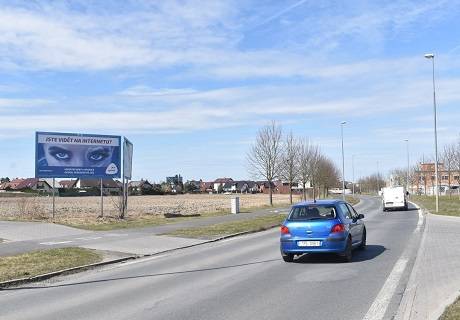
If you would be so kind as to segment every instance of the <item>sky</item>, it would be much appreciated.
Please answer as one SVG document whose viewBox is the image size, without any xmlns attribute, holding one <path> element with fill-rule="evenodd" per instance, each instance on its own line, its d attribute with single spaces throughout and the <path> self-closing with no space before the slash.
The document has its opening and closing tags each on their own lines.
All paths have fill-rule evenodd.
<svg viewBox="0 0 460 320">
<path fill-rule="evenodd" d="M 178 173 L 186 179 L 214 180 L 219 177 L 250 178 L 246 155 L 259 129 L 273 120 L 295 136 L 310 139 L 341 168 L 340 122 L 344 120 L 345 178 L 352 181 L 353 157 L 355 178 L 406 166 L 406 142 L 408 138 L 411 164 L 434 155 L 432 62 L 424 58 L 424 53 L 434 53 L 436 86 L 439 148 L 458 139 L 460 115 L 460 1 L 361 1 L 248 1 L 241 0 L 153 1 L 136 0 L 104 1 L 0 1 L 0 176 L 29 177 L 34 176 L 35 131 L 47 131 L 123 135 L 134 143 L 133 179 L 145 178 L 157 182 Z"/>
</svg>

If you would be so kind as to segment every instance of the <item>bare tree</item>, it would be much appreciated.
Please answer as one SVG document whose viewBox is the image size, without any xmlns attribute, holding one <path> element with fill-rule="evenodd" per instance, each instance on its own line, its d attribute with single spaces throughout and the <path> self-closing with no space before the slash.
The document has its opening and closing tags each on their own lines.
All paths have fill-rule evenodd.
<svg viewBox="0 0 460 320">
<path fill-rule="evenodd" d="M 267 180 L 269 185 L 269 202 L 271 206 L 273 205 L 272 188 L 273 184 L 273 180 L 280 176 L 282 165 L 282 157 L 283 153 L 282 146 L 282 131 L 281 127 L 277 125 L 275 121 L 272 121 L 271 124 L 265 126 L 258 131 L 255 143 L 252 145 L 250 150 L 247 155 L 247 159 L 250 167 L 249 169 L 253 176 L 261 177 Z"/>
<path fill-rule="evenodd" d="M 320 177 L 321 173 L 320 166 L 321 162 L 324 160 L 324 156 L 322 155 L 320 150 L 318 146 L 314 144 L 311 148 L 310 152 L 309 173 L 311 183 L 313 191 L 313 199 L 316 199 L 316 190 L 319 186 Z"/>
<path fill-rule="evenodd" d="M 310 144 L 309 140 L 305 138 L 299 141 L 298 150 L 298 158 L 297 167 L 298 177 L 302 186 L 302 199 L 306 201 L 306 186 L 310 181 L 311 169 L 312 147 Z"/>
<path fill-rule="evenodd" d="M 338 185 L 340 180 L 340 172 L 332 160 L 324 156 L 323 156 L 319 162 L 318 167 L 318 187 L 323 189 L 323 196 L 326 197 L 330 188 Z"/>
<path fill-rule="evenodd" d="M 444 163 L 444 167 L 447 172 L 448 178 L 449 194 L 449 198 L 451 198 L 451 176 L 452 172 L 455 168 L 456 152 L 456 146 L 455 144 L 445 145 L 441 158 Z"/>
<path fill-rule="evenodd" d="M 297 162 L 298 164 L 299 150 L 299 142 L 294 137 L 292 132 L 287 135 L 285 139 L 282 159 L 281 178 L 289 183 L 290 204 L 292 204 L 292 188 L 293 182 L 297 180 L 298 176 L 298 167 Z"/>
</svg>

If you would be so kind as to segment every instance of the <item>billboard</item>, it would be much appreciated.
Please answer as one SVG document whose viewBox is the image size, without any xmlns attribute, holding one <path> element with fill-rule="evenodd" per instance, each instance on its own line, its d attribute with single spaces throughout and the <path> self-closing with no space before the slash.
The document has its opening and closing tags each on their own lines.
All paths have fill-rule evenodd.
<svg viewBox="0 0 460 320">
<path fill-rule="evenodd" d="M 132 164 L 133 148 L 133 144 L 125 137 L 124 136 L 123 157 L 123 177 L 129 180 L 132 178 Z"/>
<path fill-rule="evenodd" d="M 66 133 L 44 132 L 36 132 L 36 145 L 35 176 L 38 178 L 121 178 L 121 136 Z"/>
</svg>

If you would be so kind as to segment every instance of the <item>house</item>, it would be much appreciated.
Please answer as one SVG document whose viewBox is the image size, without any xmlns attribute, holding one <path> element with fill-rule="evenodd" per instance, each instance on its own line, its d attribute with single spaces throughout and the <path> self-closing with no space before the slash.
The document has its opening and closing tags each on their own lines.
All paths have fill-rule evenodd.
<svg viewBox="0 0 460 320">
<path fill-rule="evenodd" d="M 77 182 L 77 180 L 63 180 L 59 181 L 60 188 L 69 189 L 75 188 L 75 186 Z"/>
<path fill-rule="evenodd" d="M 19 178 L 17 178 L 10 181 L 11 182 L 6 182 L 1 185 L 0 188 L 0 189 L 4 190 L 8 190 L 8 189 L 12 190 L 16 190 L 17 186 L 22 183 L 25 179 Z"/>
<path fill-rule="evenodd" d="M 76 183 L 75 184 L 75 188 L 79 189 L 82 191 L 94 189 L 96 189 L 100 190 L 101 184 L 101 180 L 99 179 L 77 179 Z M 103 194 L 109 195 L 112 194 L 118 194 L 121 190 L 121 183 L 112 179 L 102 179 L 103 190 Z"/>
<path fill-rule="evenodd" d="M 138 195 L 149 194 L 152 189 L 154 188 L 153 184 L 149 183 L 148 180 L 144 180 L 142 179 L 138 181 L 133 181 L 129 182 L 128 187 L 128 191 L 130 195 Z"/>
<path fill-rule="evenodd" d="M 213 186 L 214 192 L 218 193 L 223 191 L 223 186 L 227 183 L 233 182 L 233 179 L 231 178 L 219 178 L 214 181 Z"/>
<path fill-rule="evenodd" d="M 33 190 L 38 191 L 51 192 L 52 188 L 45 180 L 41 180 L 37 178 L 29 178 L 25 179 L 21 179 L 23 180 L 18 184 L 17 184 L 13 190 L 17 190 L 21 191 L 26 190 Z"/>
<path fill-rule="evenodd" d="M 214 186 L 214 182 L 205 182 L 201 181 L 200 186 L 200 192 L 203 193 L 212 193 L 214 191 L 213 186 Z"/>
</svg>

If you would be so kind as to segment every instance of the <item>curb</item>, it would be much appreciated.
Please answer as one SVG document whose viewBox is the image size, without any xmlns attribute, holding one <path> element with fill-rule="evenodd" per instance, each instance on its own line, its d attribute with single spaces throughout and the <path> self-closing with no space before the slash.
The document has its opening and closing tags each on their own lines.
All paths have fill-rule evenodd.
<svg viewBox="0 0 460 320">
<path fill-rule="evenodd" d="M 4 290 L 10 287 L 22 285 L 24 284 L 37 282 L 49 279 L 57 276 L 71 274 L 89 270 L 99 267 L 124 262 L 130 260 L 135 260 L 143 258 L 155 256 L 180 250 L 220 241 L 227 239 L 249 234 L 261 232 L 269 230 L 280 226 L 278 225 L 274 225 L 258 230 L 248 231 L 232 234 L 209 240 L 199 243 L 170 249 L 150 254 L 139 255 L 135 255 L 117 259 L 70 268 L 48 273 L 27 278 L 16 279 L 0 282 L 0 291 Z"/>
<path fill-rule="evenodd" d="M 426 209 L 422 207 L 417 205 L 423 216 L 423 232 L 420 240 L 420 244 L 416 254 L 416 258 L 414 264 L 410 273 L 409 279 L 405 288 L 398 308 L 396 314 L 394 318 L 396 320 L 407 320 L 412 319 L 413 313 L 413 305 L 415 298 L 417 294 L 417 289 L 418 285 L 416 282 L 416 277 L 421 263 L 421 259 L 422 253 L 425 249 L 426 235 L 426 216 L 431 213 Z M 414 205 L 416 203 L 410 202 Z"/>
</svg>

